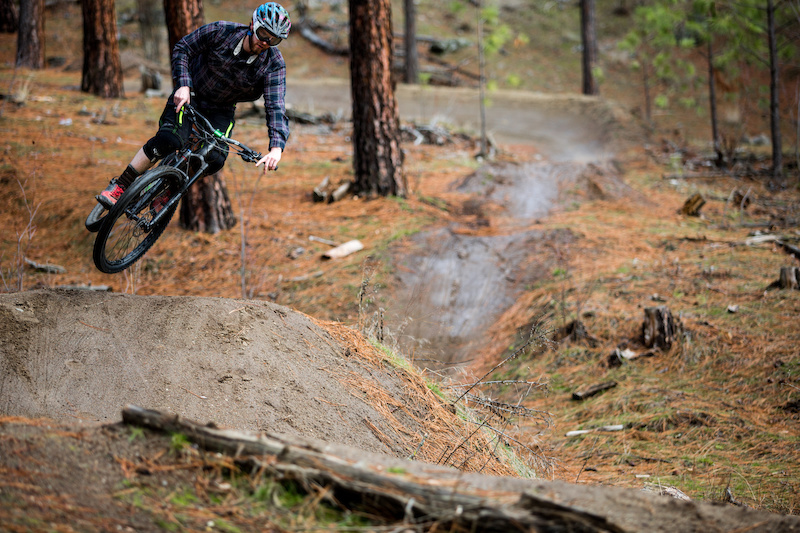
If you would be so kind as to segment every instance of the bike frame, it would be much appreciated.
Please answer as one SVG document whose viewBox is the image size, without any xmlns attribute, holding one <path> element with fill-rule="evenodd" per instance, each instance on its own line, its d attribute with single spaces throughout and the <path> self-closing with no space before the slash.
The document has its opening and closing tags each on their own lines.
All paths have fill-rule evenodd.
<svg viewBox="0 0 800 533">
<path fill-rule="evenodd" d="M 205 156 L 214 149 L 228 152 L 231 145 L 238 148 L 238 155 L 248 162 L 257 162 L 261 157 L 260 153 L 254 151 L 240 142 L 226 136 L 220 131 L 214 128 L 207 119 L 187 103 L 179 113 L 183 114 L 185 109 L 187 114 L 192 121 L 193 131 L 187 145 L 176 153 L 174 159 L 161 164 L 170 166 L 179 171 L 184 179 L 184 183 L 179 192 L 171 197 L 168 202 L 151 221 L 145 224 L 146 230 L 157 224 L 174 205 L 178 203 L 191 186 L 202 176 L 208 164 L 205 160 Z M 184 165 L 187 170 L 191 168 L 191 163 L 197 161 L 201 164 L 191 177 L 182 169 Z M 193 151 L 197 144 L 201 145 L 198 151 Z"/>
</svg>

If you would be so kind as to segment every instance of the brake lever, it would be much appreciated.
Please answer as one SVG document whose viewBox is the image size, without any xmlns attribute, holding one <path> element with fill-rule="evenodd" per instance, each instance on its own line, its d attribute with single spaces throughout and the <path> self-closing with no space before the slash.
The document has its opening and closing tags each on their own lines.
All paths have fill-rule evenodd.
<svg viewBox="0 0 800 533">
<path fill-rule="evenodd" d="M 252 162 L 254 163 L 258 162 L 261 158 L 262 157 L 261 153 L 250 151 L 251 152 L 243 153 L 241 155 L 242 159 L 243 159 L 248 162 Z"/>
</svg>

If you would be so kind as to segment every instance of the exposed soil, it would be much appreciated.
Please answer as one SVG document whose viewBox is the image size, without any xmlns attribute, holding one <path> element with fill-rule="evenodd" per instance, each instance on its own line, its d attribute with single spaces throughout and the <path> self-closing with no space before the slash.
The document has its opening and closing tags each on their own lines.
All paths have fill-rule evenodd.
<svg viewBox="0 0 800 533">
<path fill-rule="evenodd" d="M 409 457 L 470 471 L 513 477 L 525 472 L 450 408 L 432 385 L 342 324 L 367 330 L 428 368 L 457 364 L 476 373 L 516 349 L 533 316 L 543 309 L 559 326 L 568 316 L 583 319 L 593 335 L 503 369 L 510 378 L 553 377 L 556 395 L 526 405 L 563 412 L 548 448 L 538 427 L 515 426 L 514 438 L 561 461 L 560 469 L 540 469 L 564 481 L 601 484 L 594 489 L 582 485 L 448 474 L 514 497 L 529 489 L 607 517 L 624 530 L 798 530 L 797 520 L 738 507 L 686 503 L 605 488 L 605 483 L 639 487 L 652 472 L 690 483 L 708 473 L 723 491 L 740 477 L 750 490 L 737 490 L 729 502 L 797 512 L 799 499 L 796 465 L 796 330 L 782 325 L 753 334 L 744 318 L 774 307 L 782 324 L 794 323 L 800 304 L 792 295 L 768 297 L 766 290 L 776 260 L 764 251 L 741 252 L 746 230 L 729 227 L 733 216 L 718 198 L 705 209 L 714 222 L 680 220 L 674 214 L 690 184 L 629 187 L 613 159 L 619 155 L 628 170 L 662 173 L 649 156 L 626 160 L 621 147 L 641 133 L 627 114 L 599 99 L 500 90 L 492 96 L 490 134 L 502 146 L 498 164 L 476 165 L 474 138 L 454 136 L 440 145 L 407 145 L 406 169 L 415 195 L 405 201 L 349 199 L 329 206 L 311 203 L 309 191 L 327 175 L 333 181 L 349 179 L 349 124 L 296 125 L 281 172 L 261 180 L 235 161 L 225 168 L 241 225 L 220 235 L 189 234 L 173 224 L 144 260 L 120 276 L 101 275 L 91 264 L 92 237 L 82 226 L 97 189 L 119 170 L 152 129 L 163 100 L 138 95 L 136 68 L 127 69 L 128 98 L 102 102 L 75 91 L 79 73 L 69 67 L 31 74 L 29 99 L 20 107 L 3 100 L 4 144 L 0 174 L 3 286 L 31 289 L 0 296 L 0 524 L 14 530 L 104 530 L 204 529 L 224 515 L 243 530 L 280 530 L 274 522 L 243 515 L 241 494 L 217 477 L 187 520 L 175 518 L 174 493 L 207 483 L 207 470 L 226 470 L 174 451 L 169 438 L 147 433 L 145 438 L 118 423 L 123 405 L 136 404 L 224 427 L 305 437 L 355 447 L 342 455 L 348 461 L 369 450 L 376 464 Z M 571 391 L 611 374 L 605 362 L 616 347 L 636 348 L 639 308 L 666 297 L 692 327 L 692 345 L 670 358 L 656 358 L 642 378 L 622 373 L 613 401 L 564 408 Z M 474 133 L 476 90 L 399 87 L 402 118 Z M 292 79 L 289 102 L 302 111 L 346 116 L 349 103 L 345 81 Z M 791 227 L 797 201 L 790 191 L 774 200 L 755 184 L 761 203 L 748 214 Z M 696 361 L 712 366 L 710 354 L 725 354 L 709 374 L 727 377 L 715 397 L 703 400 L 677 389 L 710 388 L 695 382 Z M 338 241 L 361 239 L 367 250 L 333 263 L 319 260 L 326 247 L 308 236 Z M 235 135 L 256 148 L 263 142 L 263 121 L 243 107 Z M 591 434 L 581 441 L 563 436 L 568 430 L 615 423 L 622 414 L 637 431 Z M 293 71 L 302 75 L 341 75 L 342 61 L 323 59 Z M 67 272 L 47 274 L 26 267 L 21 256 L 63 266 Z M 641 448 L 668 438 L 672 456 L 649 457 Z M 26 83 L 8 65 L 1 73 L 10 91 Z M 635 230 L 649 215 L 665 224 L 643 235 Z M 552 217 L 552 206 L 570 207 L 596 201 L 573 219 L 565 208 Z M 766 464 L 744 474 L 734 464 L 743 457 Z M 5 64 L 9 65 L 14 36 L 0 36 Z M 297 57 L 314 55 L 295 40 L 286 49 Z M 755 477 L 760 475 L 777 504 L 760 494 Z M 730 179 L 713 192 L 719 196 L 742 184 Z M 624 507 L 629 500 L 652 508 L 650 515 Z M 741 301 L 744 313 L 724 313 L 729 301 Z M 687 453 L 679 440 L 703 431 Z M 148 488 L 144 504 L 134 498 L 131 486 Z M 225 505 L 211 505 L 212 494 L 225 493 Z M 757 330 L 771 319 L 757 315 Z M 720 449 L 733 468 L 712 452 Z M 688 160 L 688 151 L 669 145 Z"/>
<path fill-rule="evenodd" d="M 487 165 L 451 185 L 452 189 L 466 196 L 460 209 L 461 221 L 412 236 L 394 256 L 397 263 L 398 298 L 388 311 L 390 322 L 399 325 L 400 342 L 406 353 L 415 353 L 416 358 L 437 361 L 450 365 L 469 362 L 483 346 L 484 333 L 513 302 L 524 288 L 547 276 L 556 264 L 555 249 L 568 244 L 574 237 L 569 229 L 546 231 L 536 228 L 536 221 L 564 203 L 571 188 L 584 188 L 589 168 L 584 162 L 557 163 L 546 161 L 539 155 L 539 161 Z M 521 110 L 519 115 L 523 121 L 532 118 Z M 582 129 L 592 131 L 591 123 L 586 123 Z M 561 130 L 569 137 L 573 130 Z"/>
<path fill-rule="evenodd" d="M 0 411 L 9 416 L 40 417 L 89 423 L 116 423 L 125 404 L 181 414 L 187 418 L 237 429 L 295 433 L 328 441 L 401 456 L 411 454 L 399 432 L 387 424 L 387 420 L 346 384 L 370 379 L 402 405 L 408 405 L 403 382 L 387 372 L 370 372 L 363 364 L 363 354 L 351 361 L 349 349 L 309 317 L 268 302 L 211 298 L 140 296 L 76 290 L 42 290 L 0 295 L 2 366 L 0 389 Z M 395 436 L 384 442 L 377 437 L 383 433 Z M 421 427 L 408 427 L 410 434 L 423 432 Z"/>
</svg>

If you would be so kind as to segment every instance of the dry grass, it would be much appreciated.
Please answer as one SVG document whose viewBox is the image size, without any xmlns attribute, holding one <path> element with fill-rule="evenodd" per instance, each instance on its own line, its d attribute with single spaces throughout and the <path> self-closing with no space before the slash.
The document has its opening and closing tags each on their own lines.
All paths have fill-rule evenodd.
<svg viewBox="0 0 800 533">
<path fill-rule="evenodd" d="M 675 486 L 694 498 L 730 501 L 778 512 L 800 512 L 800 483 L 796 470 L 800 432 L 796 404 L 800 391 L 800 333 L 795 324 L 800 312 L 800 292 L 770 289 L 782 266 L 798 262 L 774 244 L 745 245 L 753 222 L 773 220 L 775 233 L 797 242 L 798 190 L 770 192 L 759 177 L 671 183 L 661 178 L 664 167 L 641 158 L 625 173 L 625 180 L 642 194 L 611 201 L 582 201 L 551 217 L 545 225 L 569 228 L 582 237 L 559 252 L 560 267 L 516 302 L 491 332 L 496 354 L 528 326 L 529 317 L 544 313 L 556 328 L 576 318 L 583 322 L 595 342 L 564 340 L 554 349 L 536 351 L 516 362 L 508 377 L 529 378 L 548 375 L 554 394 L 528 405 L 553 413 L 555 424 L 551 453 L 562 462 L 557 477 L 569 481 L 641 487 L 646 481 Z M 647 352 L 640 339 L 644 307 L 667 305 L 683 326 L 683 336 L 668 352 L 629 361 L 618 367 L 607 363 L 616 348 Z M 709 200 L 699 219 L 676 214 L 686 197 L 698 190 Z M 750 189 L 758 200 L 743 213 L 725 202 L 733 188 Z M 570 399 L 570 393 L 612 379 L 617 387 L 580 403 Z M 597 431 L 567 438 L 566 431 L 597 428 L 614 424 L 625 425 L 620 432 Z M 490 356 L 482 365 L 487 368 L 498 356 Z"/>
<path fill-rule="evenodd" d="M 533 317 L 545 314 L 555 329 L 578 317 L 598 343 L 564 342 L 554 349 L 535 349 L 498 370 L 503 377 L 532 381 L 550 379 L 551 395 L 526 401 L 525 406 L 553 414 L 554 426 L 547 453 L 560 461 L 553 477 L 571 481 L 640 487 L 647 480 L 676 486 L 694 498 L 723 500 L 728 489 L 737 501 L 767 510 L 797 513 L 800 508 L 798 472 L 800 432 L 797 404 L 800 384 L 799 292 L 766 291 L 782 264 L 798 263 L 771 245 L 742 245 L 751 230 L 741 223 L 798 217 L 798 190 L 771 192 L 755 177 L 706 181 L 681 180 L 677 186 L 661 178 L 669 165 L 642 153 L 620 154 L 629 191 L 625 195 L 576 193 L 572 204 L 543 222 L 544 229 L 566 228 L 579 236 L 571 244 L 552 247 L 557 266 L 550 277 L 529 288 L 487 334 L 489 346 L 476 376 L 523 343 Z M 16 36 L 0 34 L 0 86 L 6 90 L 27 79 L 27 103 L 19 108 L 4 99 L 0 121 L 3 137 L 0 159 L 0 262 L 4 267 L 16 246 L 15 234 L 27 226 L 25 205 L 16 183 L 25 183 L 29 205 L 39 205 L 36 236 L 28 253 L 33 260 L 66 266 L 66 275 L 25 274 L 25 287 L 94 284 L 146 294 L 242 296 L 240 229 L 213 236 L 184 233 L 172 227 L 128 278 L 102 275 L 91 265 L 91 238 L 82 223 L 105 179 L 118 173 L 153 128 L 163 102 L 134 96 L 115 102 L 97 100 L 75 90 L 80 74 L 67 68 L 15 73 L 11 67 Z M 364 314 L 357 303 L 366 261 L 353 256 L 332 264 L 317 260 L 326 246 L 308 241 L 308 234 L 339 241 L 359 238 L 365 243 L 378 285 L 390 272 L 386 246 L 433 220 L 448 220 L 453 214 L 425 201 L 434 198 L 455 206 L 462 200 L 447 185 L 475 167 L 467 157 L 472 146 L 408 147 L 407 172 L 417 194 L 406 201 L 350 201 L 327 206 L 310 203 L 308 193 L 326 174 L 333 182 L 350 176 L 346 126 L 321 135 L 312 128 L 296 127 L 289 156 L 278 173 L 259 180 L 239 163 L 229 164 L 226 176 L 236 210 L 244 214 L 246 295 L 271 299 L 317 317 L 333 335 L 356 343 L 378 368 L 389 366 L 404 374 L 412 371 L 387 362 L 387 355 L 341 324 L 357 324 Z M 444 415 L 421 420 L 408 405 L 374 392 L 374 384 L 348 375 L 337 378 L 349 380 L 389 418 L 397 421 L 408 453 L 439 463 L 460 440 L 443 440 L 436 432 L 443 429 L 465 442 L 475 423 L 454 427 Z M 667 304 L 689 333 L 672 351 L 609 369 L 607 356 L 621 344 L 638 351 L 643 306 Z M 510 467 L 485 454 L 487 434 L 480 430 L 447 459 L 449 464 L 504 473 Z M 563 50 L 535 60 L 538 88 L 561 91 L 577 84 L 562 68 L 549 68 L 564 58 Z M 320 57 L 299 40 L 287 43 L 295 57 L 313 58 L 300 68 L 323 75 L 346 75 L 346 65 Z M 676 113 L 662 119 L 688 138 L 706 138 L 706 120 Z M 406 393 L 410 402 L 424 401 L 437 414 L 449 403 L 418 380 L 410 380 Z M 682 217 L 675 212 L 694 189 L 709 196 L 701 219 Z M 579 404 L 569 399 L 571 392 L 608 378 L 619 382 L 616 388 Z M 608 78 L 620 80 L 619 86 L 603 86 L 603 92 L 634 109 L 640 93 L 625 87 L 621 69 Z M 52 31 L 48 42 L 74 59 L 81 44 L 73 33 Z M 261 121 L 240 121 L 235 134 L 256 147 L 263 146 Z M 725 203 L 733 188 L 753 189 L 755 203 L 744 213 Z M 621 422 L 625 430 L 563 437 L 568 430 L 593 428 Z M 517 403 L 521 391 L 501 386 L 495 388 L 509 404 Z M 393 296 L 388 288 L 374 295 L 376 302 Z M 300 246 L 306 251 L 291 261 L 286 255 Z M 796 237 L 797 223 L 778 230 Z M 91 115 L 107 115 L 105 124 L 94 124 Z M 519 148 L 515 153 L 522 160 L 531 153 Z M 426 439 L 410 426 L 426 428 Z M 726 312 L 729 305 L 739 305 L 737 313 Z M 209 8 L 209 20 L 220 14 Z"/>
<path fill-rule="evenodd" d="M 381 413 L 395 435 L 396 439 L 382 438 L 386 442 L 404 442 L 404 455 L 429 463 L 450 465 L 464 471 L 509 476 L 532 475 L 530 467 L 519 461 L 527 454 L 513 445 L 515 452 L 505 453 L 508 445 L 503 445 L 498 452 L 497 435 L 490 430 L 491 426 L 500 422 L 466 407 L 450 394 L 444 393 L 438 384 L 429 380 L 402 358 L 381 346 L 368 341 L 365 337 L 351 328 L 335 322 L 318 323 L 343 345 L 353 347 L 360 357 L 379 371 L 371 379 L 356 373 L 339 374 L 335 377 L 355 391 L 360 391 L 360 397 Z M 380 376 L 388 371 L 403 381 L 404 387 L 401 398 L 392 394 L 381 385 Z M 377 427 L 370 426 L 380 439 L 382 433 Z"/>
</svg>

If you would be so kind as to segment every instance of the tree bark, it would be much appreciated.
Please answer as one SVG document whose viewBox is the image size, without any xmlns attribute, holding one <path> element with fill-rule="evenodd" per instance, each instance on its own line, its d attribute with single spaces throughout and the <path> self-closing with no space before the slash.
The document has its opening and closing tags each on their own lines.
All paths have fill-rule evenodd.
<svg viewBox="0 0 800 533">
<path fill-rule="evenodd" d="M 124 96 L 122 73 L 117 35 L 115 8 L 113 0 L 82 0 L 83 22 L 83 51 L 84 55 L 81 85 L 81 90 L 105 98 L 116 98 Z"/>
<path fill-rule="evenodd" d="M 486 63 L 484 43 L 484 24 L 482 0 L 477 0 L 475 4 L 477 16 L 477 28 L 479 75 L 479 108 L 481 129 L 480 142 L 480 150 L 478 156 L 486 158 L 490 155 L 489 151 L 486 118 L 486 85 L 487 81 L 486 74 Z"/>
<path fill-rule="evenodd" d="M 594 74 L 594 70 L 597 64 L 598 51 L 597 46 L 595 15 L 595 0 L 580 0 L 581 18 L 581 33 L 583 49 L 582 60 L 583 86 L 582 85 L 583 94 L 588 95 L 595 95 L 599 94 L 599 89 Z"/>
<path fill-rule="evenodd" d="M 45 41 L 44 0 L 20 0 L 18 37 L 17 42 L 17 49 L 15 65 L 19 67 L 38 69 L 43 68 L 45 63 Z"/>
<path fill-rule="evenodd" d="M 713 148 L 716 158 L 716 163 L 718 167 L 722 167 L 725 163 L 719 140 L 718 124 L 716 100 L 716 94 L 715 71 L 713 63 L 714 54 L 713 49 L 713 34 L 709 31 L 707 47 L 708 74 L 709 78 L 708 84 L 709 88 L 709 104 L 711 123 Z M 712 12 L 709 16 L 709 23 L 713 16 L 714 8 L 712 4 Z"/>
<path fill-rule="evenodd" d="M 354 182 L 355 194 L 406 196 L 407 187 L 402 167 L 403 155 L 400 144 L 399 114 L 395 96 L 391 70 L 393 43 L 391 16 L 391 4 L 389 0 L 349 0 L 351 86 L 353 106 Z"/>
<path fill-rule="evenodd" d="M 404 0 L 405 22 L 405 83 L 414 84 L 418 83 L 419 75 L 419 63 L 418 52 L 416 42 L 416 15 L 415 0 Z"/>
<path fill-rule="evenodd" d="M 644 309 L 645 316 L 642 329 L 643 344 L 648 348 L 657 347 L 666 350 L 670 349 L 673 343 L 677 341 L 680 327 L 680 323 L 674 319 L 672 313 L 666 306 L 658 306 Z"/>
<path fill-rule="evenodd" d="M 182 227 L 188 230 L 216 234 L 223 230 L 233 228 L 237 222 L 222 174 L 219 172 L 200 179 L 189 189 L 181 201 L 179 222 Z"/>
<path fill-rule="evenodd" d="M 799 523 L 796 517 L 740 508 L 724 508 L 709 503 L 675 500 L 637 490 L 590 486 L 538 479 L 523 479 L 470 475 L 452 468 L 376 454 L 302 437 L 221 429 L 184 419 L 179 416 L 127 405 L 122 412 L 122 423 L 168 434 L 181 434 L 200 449 L 229 455 L 239 471 L 255 476 L 270 475 L 296 482 L 310 491 L 314 487 L 336 507 L 366 513 L 392 525 L 395 531 L 479 531 L 483 533 L 503 533 L 529 531 L 601 533 L 699 531 L 794 531 Z M 618 428 L 606 426 L 599 430 L 611 431 Z M 661 493 L 671 487 L 659 487 Z"/>
<path fill-rule="evenodd" d="M 780 267 L 779 284 L 780 289 L 797 289 L 800 285 L 800 271 L 797 267 L 792 266 L 788 267 Z"/>
<path fill-rule="evenodd" d="M 19 27 L 19 13 L 17 5 L 14 0 L 0 0 L 0 33 L 14 33 L 18 31 Z"/>
<path fill-rule="evenodd" d="M 706 202 L 702 195 L 700 193 L 696 193 L 686 200 L 680 211 L 683 214 L 689 216 L 699 216 L 700 210 Z"/>
<path fill-rule="evenodd" d="M 182 38 L 201 26 L 204 22 L 204 12 L 202 0 L 163 0 L 166 24 L 167 25 L 169 46 L 170 55 L 176 43 Z"/>
<path fill-rule="evenodd" d="M 164 43 L 162 30 L 165 23 L 165 18 L 163 6 L 156 0 L 137 0 L 137 5 L 142 44 L 145 58 L 149 61 L 158 65 L 166 64 L 169 64 L 169 56 L 162 56 Z"/>
<path fill-rule="evenodd" d="M 653 126 L 652 118 L 650 88 L 650 82 L 648 70 L 648 66 L 645 64 L 643 62 L 641 67 L 643 80 L 643 86 L 645 105 L 645 117 L 646 121 L 649 126 Z"/>
<path fill-rule="evenodd" d="M 781 141 L 779 98 L 779 75 L 775 21 L 775 8 L 773 0 L 768 0 L 767 5 L 768 31 L 770 66 L 770 113 L 772 144 L 772 153 L 773 163 L 772 176 L 777 185 L 783 185 L 782 140 Z"/>
</svg>

